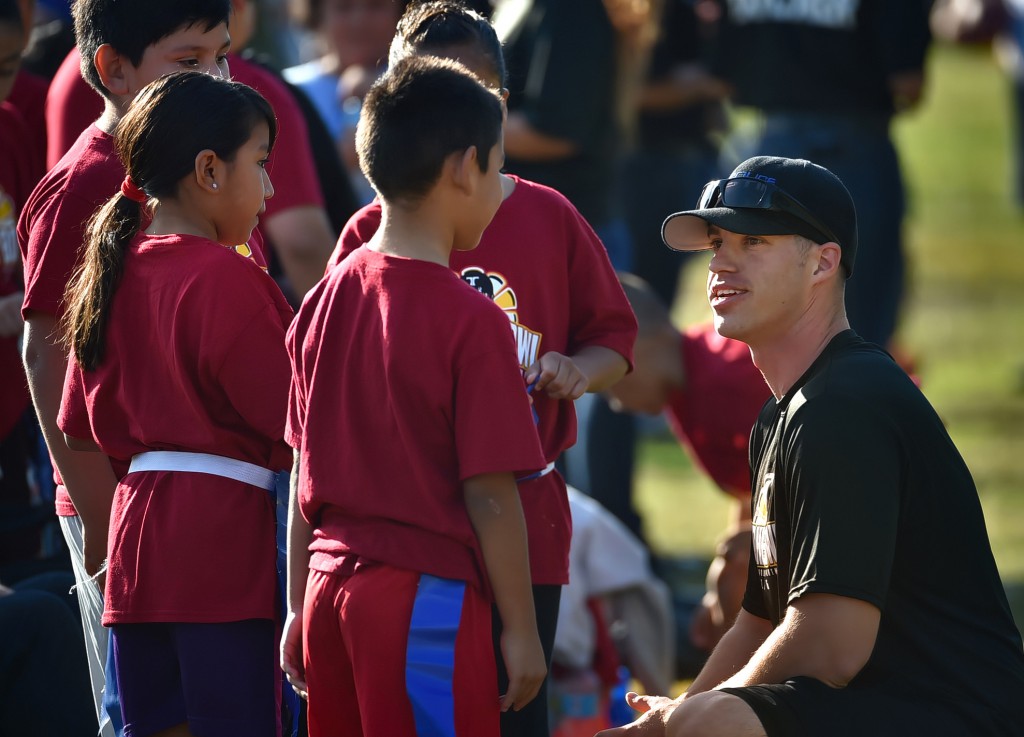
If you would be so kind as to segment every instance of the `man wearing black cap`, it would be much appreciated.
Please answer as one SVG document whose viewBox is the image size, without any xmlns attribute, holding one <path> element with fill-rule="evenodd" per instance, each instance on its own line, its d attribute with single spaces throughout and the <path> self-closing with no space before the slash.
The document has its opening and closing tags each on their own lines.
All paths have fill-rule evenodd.
<svg viewBox="0 0 1024 737">
<path fill-rule="evenodd" d="M 707 184 L 696 209 L 671 215 L 662 227 L 665 243 L 678 250 L 712 250 L 707 289 L 719 334 L 745 342 L 774 395 L 763 408 L 751 435 L 753 549 L 743 609 L 687 693 L 675 700 L 629 694 L 628 702 L 644 714 L 634 723 L 600 735 L 840 737 L 1024 735 L 1024 651 L 995 566 L 975 486 L 967 468 L 929 402 L 885 352 L 850 331 L 844 307 L 844 285 L 854 266 L 858 235 L 853 201 L 843 184 L 828 170 L 804 160 L 758 157 L 742 163 L 727 179 Z"/>
</svg>

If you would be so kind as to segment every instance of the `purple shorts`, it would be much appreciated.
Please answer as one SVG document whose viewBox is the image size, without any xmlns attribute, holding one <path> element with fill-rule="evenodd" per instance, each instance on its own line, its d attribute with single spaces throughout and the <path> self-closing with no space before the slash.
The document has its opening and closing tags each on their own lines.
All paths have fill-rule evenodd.
<svg viewBox="0 0 1024 737">
<path fill-rule="evenodd" d="M 143 737 L 185 722 L 196 737 L 218 737 L 222 735 L 245 735 L 253 737 L 274 737 L 278 734 L 277 663 L 277 628 L 271 620 L 254 620 L 225 623 L 150 623 L 114 625 L 111 632 L 115 665 L 120 691 L 125 737 Z"/>
</svg>

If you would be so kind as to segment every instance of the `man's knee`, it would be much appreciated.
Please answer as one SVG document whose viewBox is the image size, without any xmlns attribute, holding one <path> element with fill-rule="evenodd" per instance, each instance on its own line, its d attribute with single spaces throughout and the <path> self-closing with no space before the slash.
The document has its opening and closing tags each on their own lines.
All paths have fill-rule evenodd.
<svg viewBox="0 0 1024 737">
<path fill-rule="evenodd" d="M 668 724 L 667 737 L 765 737 L 765 733 L 760 721 L 752 709 L 741 698 L 719 691 L 708 691 L 688 698 L 673 713 Z"/>
</svg>

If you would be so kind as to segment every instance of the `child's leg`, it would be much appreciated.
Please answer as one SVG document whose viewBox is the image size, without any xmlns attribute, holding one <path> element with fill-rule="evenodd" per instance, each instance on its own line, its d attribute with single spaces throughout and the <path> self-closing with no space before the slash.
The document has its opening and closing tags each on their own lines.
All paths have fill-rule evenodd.
<svg viewBox="0 0 1024 737">
<path fill-rule="evenodd" d="M 550 675 L 545 679 L 537 696 L 528 705 L 518 712 L 511 710 L 501 714 L 501 737 L 546 737 L 550 734 L 549 721 L 548 692 Z M 561 585 L 534 585 L 532 588 L 539 635 L 549 671 L 550 671 L 560 602 Z M 499 693 L 504 694 L 508 686 L 508 678 L 505 670 L 500 648 L 501 621 L 496 608 L 492 611 L 493 623 L 493 648 L 498 669 L 498 681 Z"/>
<path fill-rule="evenodd" d="M 470 586 L 376 563 L 361 567 L 351 576 L 331 575 L 314 571 L 310 574 L 305 603 L 304 641 L 309 702 L 309 737 L 344 734 L 354 737 L 414 737 L 420 733 L 449 737 L 498 737 L 498 703 L 489 633 L 489 604 Z"/>
<path fill-rule="evenodd" d="M 158 734 L 187 722 L 190 733 L 200 737 L 213 737 L 225 734 L 243 734 L 253 737 L 275 737 L 278 729 L 275 689 L 276 643 L 274 623 L 269 620 L 248 620 L 239 622 L 211 624 L 139 624 L 117 625 L 113 628 L 115 662 L 127 734 L 137 737 Z"/>
</svg>

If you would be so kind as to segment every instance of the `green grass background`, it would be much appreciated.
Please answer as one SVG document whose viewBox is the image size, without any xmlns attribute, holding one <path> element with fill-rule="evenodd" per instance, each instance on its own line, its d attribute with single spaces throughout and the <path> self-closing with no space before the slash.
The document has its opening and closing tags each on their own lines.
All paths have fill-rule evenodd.
<svg viewBox="0 0 1024 737">
<path fill-rule="evenodd" d="M 908 287 L 898 342 L 916 361 L 922 388 L 937 409 L 973 473 L 983 505 L 995 556 L 1020 626 L 1024 625 L 1024 212 L 1016 209 L 1010 196 L 1009 83 L 986 48 L 967 48 L 936 45 L 930 58 L 928 88 L 923 106 L 898 120 L 895 130 L 909 196 L 909 212 L 905 225 L 909 264 Z M 641 441 L 635 495 L 651 547 L 659 554 L 708 556 L 727 519 L 727 499 L 691 466 L 673 439 L 664 435 L 652 435 Z M 680 326 L 711 318 L 703 293 L 705 265 L 698 261 L 683 274 L 685 296 L 673 314 Z"/>
</svg>

